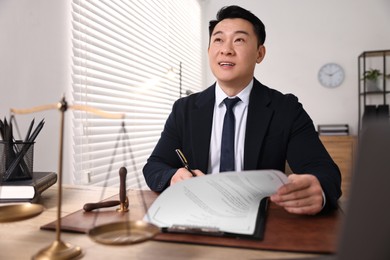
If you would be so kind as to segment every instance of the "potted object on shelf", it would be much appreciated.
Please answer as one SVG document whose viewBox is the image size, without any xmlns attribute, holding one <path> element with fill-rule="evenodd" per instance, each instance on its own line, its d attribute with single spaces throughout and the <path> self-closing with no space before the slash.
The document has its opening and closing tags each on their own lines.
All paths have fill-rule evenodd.
<svg viewBox="0 0 390 260">
<path fill-rule="evenodd" d="M 366 88 L 367 91 L 369 92 L 376 91 L 380 91 L 381 89 L 381 82 L 380 77 L 383 75 L 380 70 L 376 69 L 372 69 L 365 71 L 363 74 L 363 80 L 365 80 Z"/>
</svg>

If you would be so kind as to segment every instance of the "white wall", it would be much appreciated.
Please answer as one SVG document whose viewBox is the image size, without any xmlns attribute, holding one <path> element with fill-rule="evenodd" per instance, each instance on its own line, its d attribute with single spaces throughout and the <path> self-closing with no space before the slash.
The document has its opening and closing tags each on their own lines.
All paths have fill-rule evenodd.
<svg viewBox="0 0 390 260">
<path fill-rule="evenodd" d="M 207 49 L 208 33 L 206 29 L 208 21 L 215 18 L 217 11 L 223 6 L 236 4 L 250 10 L 260 18 L 266 26 L 267 38 L 265 44 L 267 51 L 265 59 L 256 69 L 255 76 L 263 83 L 284 93 L 293 93 L 297 96 L 313 119 L 315 125 L 324 124 L 348 123 L 353 134 L 357 134 L 358 114 L 358 91 L 357 58 L 363 51 L 374 50 L 390 49 L 390 0 L 330 0 L 326 1 L 312 0 L 254 0 L 203 0 L 203 6 L 205 11 L 204 18 L 205 37 L 204 48 Z M 344 82 L 341 86 L 335 89 L 328 89 L 321 86 L 317 79 L 317 74 L 320 67 L 327 62 L 334 62 L 340 64 L 344 69 L 346 74 Z M 214 78 L 209 70 L 206 81 L 209 85 L 214 82 Z"/>
<path fill-rule="evenodd" d="M 204 53 L 207 60 L 208 21 L 214 18 L 218 9 L 224 5 L 237 4 L 249 9 L 259 16 L 265 23 L 268 35 L 266 41 L 267 55 L 262 64 L 258 65 L 256 76 L 262 82 L 285 93 L 291 92 L 297 95 L 313 119 L 315 124 L 336 123 L 349 123 L 353 133 L 357 133 L 357 56 L 364 50 L 390 49 L 390 0 L 330 0 L 326 1 L 312 0 L 236 0 L 232 1 L 222 0 L 203 0 L 204 14 Z M 58 102 L 64 93 L 70 101 L 70 57 L 71 53 L 70 30 L 70 1 L 60 0 L 0 0 L 0 117 L 9 116 L 9 108 L 25 108 Z M 46 124 L 38 138 L 35 148 L 34 170 L 47 171 L 58 171 L 58 138 L 60 114 L 56 111 L 48 111 L 30 115 L 16 116 L 23 136 L 30 120 L 35 117 L 37 121 L 45 117 Z M 317 80 L 318 68 L 326 62 L 336 62 L 343 66 L 346 72 L 346 79 L 342 86 L 336 89 L 326 89 L 320 86 Z M 71 168 L 71 155 L 66 151 L 65 160 L 64 182 L 69 182 L 67 173 Z M 215 81 L 209 71 L 205 80 L 207 85 Z M 71 145 L 71 138 L 65 135 L 65 146 Z M 67 121 L 68 129 L 72 125 Z"/>
<path fill-rule="evenodd" d="M 9 116 L 9 108 L 28 108 L 48 104 L 57 103 L 68 90 L 70 82 L 70 60 L 69 19 L 70 1 L 34 0 L 0 0 L 0 117 Z M 58 163 L 60 114 L 57 110 L 53 110 L 26 115 L 16 115 L 17 120 L 22 136 L 25 136 L 29 122 L 34 118 L 36 123 L 44 118 L 46 123 L 38 137 L 34 149 L 34 171 L 53 171 L 58 172 Z M 65 163 L 65 167 L 69 167 L 70 163 Z M 70 139 L 66 137 L 67 145 Z M 69 175 L 64 173 L 64 179 Z M 67 161 L 69 156 L 65 154 Z"/>
</svg>

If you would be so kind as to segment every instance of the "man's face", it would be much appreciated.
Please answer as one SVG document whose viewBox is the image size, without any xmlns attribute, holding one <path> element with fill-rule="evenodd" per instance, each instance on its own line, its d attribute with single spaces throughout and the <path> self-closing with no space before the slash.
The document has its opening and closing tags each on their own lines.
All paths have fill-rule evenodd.
<svg viewBox="0 0 390 260">
<path fill-rule="evenodd" d="M 258 47 L 258 41 L 251 23 L 243 19 L 237 18 L 233 19 L 224 19 L 216 25 L 211 35 L 208 53 L 211 70 L 221 86 L 230 87 L 236 86 L 238 88 L 245 87 L 253 77 L 255 67 L 256 63 L 260 63 L 265 55 L 265 49 L 263 45 Z"/>
</svg>

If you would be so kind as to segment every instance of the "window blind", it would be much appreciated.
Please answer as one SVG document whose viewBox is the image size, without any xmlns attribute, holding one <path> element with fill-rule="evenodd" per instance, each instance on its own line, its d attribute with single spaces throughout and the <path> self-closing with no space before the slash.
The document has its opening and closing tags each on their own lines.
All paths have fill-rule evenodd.
<svg viewBox="0 0 390 260">
<path fill-rule="evenodd" d="M 75 183 L 102 186 L 119 186 L 119 168 L 125 165 L 128 169 L 127 188 L 147 187 L 142 174 L 142 169 L 160 136 L 166 119 L 170 113 L 173 102 L 190 91 L 195 92 L 202 89 L 201 10 L 197 0 L 176 0 L 102 1 L 72 0 L 72 100 L 74 104 L 86 105 L 109 112 L 126 114 L 124 120 L 102 118 L 93 114 L 81 111 L 72 111 L 73 148 L 73 178 Z M 123 122 L 126 135 L 120 133 Z M 173 71 L 173 77 L 168 75 L 168 71 Z M 123 138 L 128 138 L 124 146 Z"/>
</svg>

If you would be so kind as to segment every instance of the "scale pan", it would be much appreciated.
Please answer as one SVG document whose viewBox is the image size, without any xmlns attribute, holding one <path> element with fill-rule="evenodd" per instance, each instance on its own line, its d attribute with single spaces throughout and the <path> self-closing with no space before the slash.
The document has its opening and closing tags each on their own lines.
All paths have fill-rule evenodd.
<svg viewBox="0 0 390 260">
<path fill-rule="evenodd" d="M 38 204 L 24 203 L 22 204 L 18 204 L 2 206 L 0 208 L 0 223 L 7 222 L 19 221 L 31 218 L 36 216 L 42 213 L 44 209 L 42 205 Z"/>
<path fill-rule="evenodd" d="M 156 226 L 152 224 L 148 223 L 144 221 L 128 221 L 124 222 L 116 222 L 102 225 L 92 228 L 88 233 L 91 239 L 99 243 L 109 245 L 126 245 L 138 243 L 152 238 L 159 233 L 160 233 L 160 229 Z"/>
</svg>

